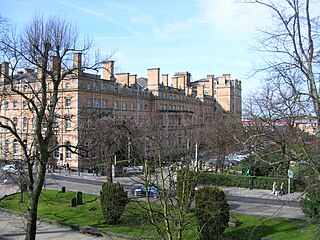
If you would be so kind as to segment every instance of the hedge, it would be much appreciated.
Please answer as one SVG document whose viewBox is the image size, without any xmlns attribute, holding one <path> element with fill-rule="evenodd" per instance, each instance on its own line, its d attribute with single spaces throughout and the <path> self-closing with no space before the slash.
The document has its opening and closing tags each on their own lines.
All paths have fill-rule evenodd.
<svg viewBox="0 0 320 240">
<path fill-rule="evenodd" d="M 221 174 L 205 172 L 206 173 L 199 173 L 197 177 L 197 183 L 200 184 L 213 185 L 218 186 L 237 187 L 257 189 L 272 189 L 272 184 L 276 181 L 279 187 L 283 180 L 286 184 L 286 189 L 288 182 L 288 178 L 271 177 L 251 176 L 234 175 L 226 174 Z M 304 191 L 306 186 L 304 182 L 298 179 L 294 179 L 291 182 L 291 192 L 295 191 L 297 192 Z"/>
</svg>

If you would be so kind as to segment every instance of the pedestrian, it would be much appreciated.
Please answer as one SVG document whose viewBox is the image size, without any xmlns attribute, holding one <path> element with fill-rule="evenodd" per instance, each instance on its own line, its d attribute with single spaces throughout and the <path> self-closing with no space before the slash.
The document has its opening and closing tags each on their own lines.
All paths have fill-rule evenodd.
<svg viewBox="0 0 320 240">
<path fill-rule="evenodd" d="M 69 175 L 70 175 L 70 171 L 71 171 L 69 163 L 67 163 L 67 170 Z"/>
<path fill-rule="evenodd" d="M 284 187 L 285 184 L 283 180 L 280 186 L 280 190 L 279 194 L 282 195 L 284 195 L 285 194 Z"/>
<path fill-rule="evenodd" d="M 71 171 L 69 163 L 67 163 L 67 169 L 69 176 L 70 174 L 70 169 Z"/>
<path fill-rule="evenodd" d="M 67 168 L 65 164 L 63 166 L 65 175 L 67 175 Z"/>
<path fill-rule="evenodd" d="M 272 194 L 273 194 L 277 196 L 277 183 L 276 180 L 273 184 L 272 190 Z"/>
</svg>

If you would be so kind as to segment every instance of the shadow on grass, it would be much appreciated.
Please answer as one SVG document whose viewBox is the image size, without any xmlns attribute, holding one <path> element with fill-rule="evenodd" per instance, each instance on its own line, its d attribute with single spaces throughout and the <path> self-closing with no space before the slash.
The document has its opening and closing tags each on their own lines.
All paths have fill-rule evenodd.
<svg viewBox="0 0 320 240">
<path fill-rule="evenodd" d="M 224 235 L 224 239 L 233 240 L 233 239 L 242 240 L 259 240 L 262 238 L 267 236 L 271 233 L 275 232 L 276 230 L 276 228 L 272 226 L 250 226 L 252 227 L 238 228 L 234 228 L 236 229 L 225 233 Z"/>
</svg>

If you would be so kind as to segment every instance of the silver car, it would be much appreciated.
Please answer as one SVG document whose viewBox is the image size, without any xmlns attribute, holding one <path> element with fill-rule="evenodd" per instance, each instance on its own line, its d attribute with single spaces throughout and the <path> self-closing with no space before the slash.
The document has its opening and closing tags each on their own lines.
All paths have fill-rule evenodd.
<svg viewBox="0 0 320 240">
<path fill-rule="evenodd" d="M 6 165 L 3 167 L 3 171 L 10 173 L 17 173 L 18 171 L 15 167 L 14 165 Z"/>
</svg>

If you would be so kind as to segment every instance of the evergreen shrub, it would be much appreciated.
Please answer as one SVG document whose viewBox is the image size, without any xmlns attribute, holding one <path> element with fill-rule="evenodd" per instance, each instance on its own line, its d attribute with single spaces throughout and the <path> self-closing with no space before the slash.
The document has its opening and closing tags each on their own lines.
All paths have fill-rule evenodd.
<svg viewBox="0 0 320 240">
<path fill-rule="evenodd" d="M 195 214 L 197 219 L 199 235 L 201 240 L 216 240 L 223 239 L 223 233 L 228 226 L 229 218 L 229 205 L 223 191 L 219 189 L 215 188 L 204 187 L 196 192 L 195 197 L 196 202 L 195 210 Z"/>
<path fill-rule="evenodd" d="M 101 204 L 103 215 L 106 220 L 107 224 L 114 225 L 118 224 L 120 218 L 124 212 L 125 210 L 126 204 L 130 202 L 127 195 L 120 183 L 117 183 L 105 182 L 102 187 L 102 191 L 100 193 L 101 200 Z"/>
<path fill-rule="evenodd" d="M 316 188 L 313 188 L 307 192 L 306 197 L 304 197 L 301 201 L 302 210 L 306 216 L 310 217 L 314 222 L 319 223 L 320 223 L 320 190 L 318 185 Z"/>
</svg>

